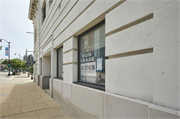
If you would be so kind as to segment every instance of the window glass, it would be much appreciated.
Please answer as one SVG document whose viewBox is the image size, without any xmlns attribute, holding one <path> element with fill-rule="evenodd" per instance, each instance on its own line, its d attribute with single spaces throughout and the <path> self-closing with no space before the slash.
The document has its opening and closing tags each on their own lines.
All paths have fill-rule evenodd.
<svg viewBox="0 0 180 119">
<path fill-rule="evenodd" d="M 45 20 L 46 16 L 46 5 L 45 3 L 43 10 L 43 22 Z"/>
<path fill-rule="evenodd" d="M 85 82 L 90 83 L 101 85 L 105 85 L 105 25 L 101 25 L 101 26 L 90 32 L 83 35 L 79 37 L 80 47 L 79 57 L 80 61 L 79 65 L 80 73 L 79 79 L 81 82 Z"/>
<path fill-rule="evenodd" d="M 57 76 L 59 78 L 63 78 L 63 47 L 62 47 L 58 49 L 57 52 L 57 62 L 58 60 L 57 64 L 58 62 L 58 66 L 57 69 L 58 67 Z"/>
</svg>

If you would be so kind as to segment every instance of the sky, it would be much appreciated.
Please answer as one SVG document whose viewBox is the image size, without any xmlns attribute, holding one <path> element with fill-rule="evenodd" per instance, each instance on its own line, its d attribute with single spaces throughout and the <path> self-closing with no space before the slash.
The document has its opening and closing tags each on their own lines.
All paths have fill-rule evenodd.
<svg viewBox="0 0 180 119">
<path fill-rule="evenodd" d="M 19 58 L 19 55 L 15 55 L 15 53 L 17 53 L 21 55 L 21 60 L 25 54 L 26 49 L 26 47 L 28 51 L 33 51 L 33 42 L 34 36 L 35 35 L 26 33 L 27 32 L 34 32 L 33 29 L 33 21 L 29 20 L 28 16 L 29 8 L 29 4 L 30 0 L 0 0 L 0 39 L 4 39 L 11 43 L 10 44 L 10 59 L 17 58 Z M 3 47 L 2 46 L 2 50 L 0 50 L 0 58 L 8 59 L 8 56 L 5 56 L 5 47 L 7 47 L 8 43 L 4 41 L 1 42 L 3 43 L 0 43 Z"/>
</svg>

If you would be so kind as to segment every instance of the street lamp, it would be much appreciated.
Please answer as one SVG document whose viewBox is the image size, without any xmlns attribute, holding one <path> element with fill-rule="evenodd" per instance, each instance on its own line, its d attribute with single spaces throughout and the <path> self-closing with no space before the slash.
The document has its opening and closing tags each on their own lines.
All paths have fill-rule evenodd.
<svg viewBox="0 0 180 119">
<path fill-rule="evenodd" d="M 21 57 L 21 55 L 17 53 L 15 53 L 15 54 L 15 55 L 19 55 L 19 61 Z M 19 69 L 19 73 L 20 75 L 20 70 L 22 69 Z"/>
<path fill-rule="evenodd" d="M 33 32 L 32 32 L 27 32 L 25 33 L 34 34 Z"/>
<path fill-rule="evenodd" d="M 19 60 L 21 57 L 21 55 L 17 53 L 15 53 L 15 55 L 19 55 Z"/>
<path fill-rule="evenodd" d="M 0 42 L 2 42 L 2 40 L 6 41 L 8 43 L 9 49 L 9 62 L 8 63 L 10 64 L 10 43 L 12 42 L 8 42 L 8 41 L 4 39 L 0 39 Z M 12 76 L 10 74 L 10 66 L 9 67 L 9 71 L 8 76 Z"/>
</svg>

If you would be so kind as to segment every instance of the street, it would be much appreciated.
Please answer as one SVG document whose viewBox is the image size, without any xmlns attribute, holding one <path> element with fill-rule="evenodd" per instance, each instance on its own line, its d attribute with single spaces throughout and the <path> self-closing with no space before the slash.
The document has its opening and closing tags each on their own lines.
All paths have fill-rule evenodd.
<svg viewBox="0 0 180 119">
<path fill-rule="evenodd" d="M 8 74 L 8 72 L 0 72 L 0 76 L 7 76 Z"/>
<path fill-rule="evenodd" d="M 8 77 L 7 74 L 8 76 L 8 72 L 0 72 L 0 83 L 3 81 L 7 81 L 11 80 L 12 77 Z M 11 74 L 12 74 L 12 73 L 11 72 Z"/>
<path fill-rule="evenodd" d="M 17 119 L 21 118 L 26 119 L 24 118 L 38 119 L 42 118 L 43 119 L 49 118 L 58 119 L 72 119 L 72 117 L 57 103 L 43 90 L 34 83 L 34 81 L 27 77 L 27 74 L 23 74 L 14 76 L 9 76 L 8 78 L 7 73 L 9 72 L 0 72 L 0 119 L 16 118 Z"/>
</svg>

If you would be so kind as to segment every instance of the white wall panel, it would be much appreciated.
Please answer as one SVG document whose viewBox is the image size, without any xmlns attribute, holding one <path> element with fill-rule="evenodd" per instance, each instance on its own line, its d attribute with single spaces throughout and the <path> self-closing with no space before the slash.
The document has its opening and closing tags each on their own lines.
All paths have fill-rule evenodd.
<svg viewBox="0 0 180 119">
<path fill-rule="evenodd" d="M 96 0 L 91 6 L 76 19 L 64 32 L 55 39 L 54 44 L 55 44 L 54 47 L 55 48 L 64 41 L 71 37 L 72 36 L 76 34 L 76 35 L 80 35 L 78 34 L 81 33 L 86 30 L 103 20 L 105 17 L 105 13 L 107 12 L 117 4 L 122 2 L 122 0 L 114 0 L 108 1 L 110 0 L 106 0 L 100 1 L 102 0 Z"/>
<path fill-rule="evenodd" d="M 78 39 L 75 37 L 71 37 L 71 38 L 67 40 L 67 41 L 63 43 L 63 52 L 67 52 L 69 50 L 73 49 L 77 49 L 77 44 L 78 46 L 77 42 L 78 44 Z"/>
<path fill-rule="evenodd" d="M 180 11 L 179 8 L 180 3 L 177 1 L 178 2 L 174 2 L 162 8 L 155 11 L 154 14 L 154 37 L 153 44 L 156 48 L 156 46 L 160 46 L 175 43 L 180 42 L 179 33 L 179 23 L 180 25 L 179 14 L 180 14 L 179 11 Z"/>
<path fill-rule="evenodd" d="M 43 49 L 43 55 L 49 52 L 50 49 L 52 45 L 52 42 L 49 42 Z"/>
<path fill-rule="evenodd" d="M 124 30 L 111 35 L 106 37 L 106 56 L 108 56 L 123 53 L 138 50 L 150 48 L 154 47 L 152 46 L 153 36 L 153 19 L 152 19 L 150 20 L 149 20 L 134 26 Z"/>
<path fill-rule="evenodd" d="M 77 60 L 77 51 L 73 50 L 69 52 L 63 54 L 63 64 L 75 62 L 76 64 Z"/>
<path fill-rule="evenodd" d="M 72 83 L 75 81 L 77 81 L 78 76 L 76 75 L 78 74 L 77 69 L 77 64 L 66 64 L 68 65 L 63 65 L 64 72 L 64 76 L 63 80 L 67 82 Z"/>
<path fill-rule="evenodd" d="M 93 2 L 93 0 L 83 1 L 85 0 L 79 0 L 77 3 L 68 15 L 57 28 L 54 32 L 56 38 L 56 35 L 60 34 L 69 24 L 70 26 L 70 24 L 74 19 L 78 17 L 80 13 L 82 13 L 87 6 Z"/>
<path fill-rule="evenodd" d="M 127 0 L 121 5 L 117 7 L 106 15 L 106 25 L 105 32 L 108 33 L 118 28 L 134 21 L 145 16 L 151 14 L 149 13 L 153 13 L 154 4 L 154 0 L 136 0 Z"/>
<path fill-rule="evenodd" d="M 74 118 L 78 118 L 99 119 L 103 119 L 104 115 L 103 116 L 104 108 L 103 110 L 104 100 L 104 92 L 89 88 L 83 86 L 77 85 L 72 84 L 72 101 L 73 105 L 71 114 Z"/>
<path fill-rule="evenodd" d="M 132 56 L 119 58 L 112 59 L 106 60 L 106 91 L 113 93 L 119 94 L 135 98 L 143 100 L 150 102 L 152 102 L 153 97 L 152 96 L 152 83 L 153 85 L 152 78 L 152 63 L 153 65 L 152 58 L 152 53 L 148 53 L 150 54 L 145 54 Z"/>
<path fill-rule="evenodd" d="M 173 44 L 159 47 L 155 47 L 154 49 L 153 62 L 154 60 L 153 69 L 153 102 L 160 105 L 177 109 L 180 109 L 180 102 L 179 98 L 180 90 L 180 72 L 179 74 L 180 68 L 179 66 L 180 62 L 179 56 L 180 48 L 180 44 L 176 43 L 178 44 Z"/>
</svg>

